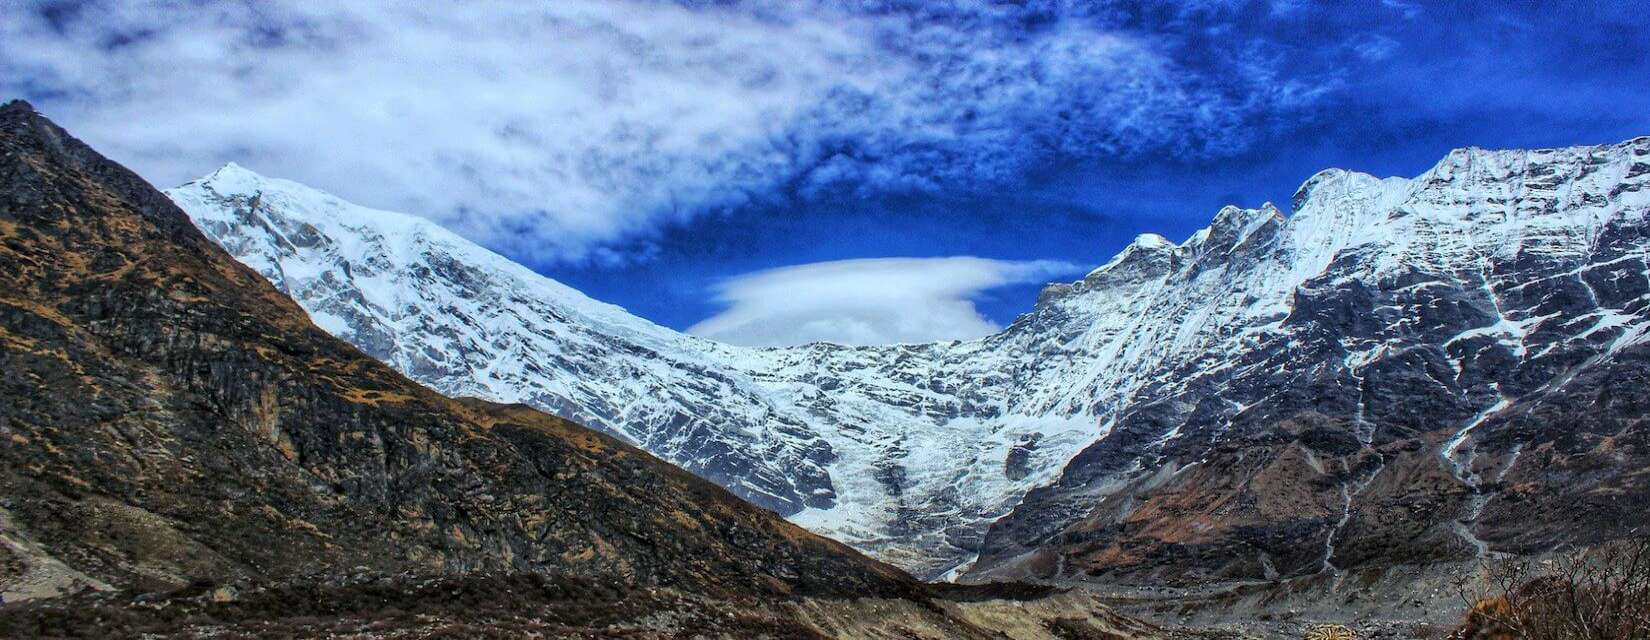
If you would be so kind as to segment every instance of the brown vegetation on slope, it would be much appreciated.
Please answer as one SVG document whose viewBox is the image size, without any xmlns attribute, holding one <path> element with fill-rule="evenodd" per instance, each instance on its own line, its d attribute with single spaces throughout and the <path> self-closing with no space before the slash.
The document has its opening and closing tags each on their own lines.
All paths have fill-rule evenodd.
<svg viewBox="0 0 1650 640">
<path fill-rule="evenodd" d="M 816 637 L 822 633 L 855 638 L 993 638 L 1007 626 L 1054 638 L 1058 629 L 1129 630 L 1131 636 L 1157 637 L 1151 628 L 1119 618 L 1088 598 L 1031 587 L 939 587 L 919 584 L 904 573 L 816 535 L 617 440 L 528 408 L 446 398 L 418 385 L 313 326 L 299 307 L 204 238 L 166 198 L 135 175 L 103 158 L 20 102 L 0 106 L 0 598 L 0 636 L 350 637 Z"/>
</svg>

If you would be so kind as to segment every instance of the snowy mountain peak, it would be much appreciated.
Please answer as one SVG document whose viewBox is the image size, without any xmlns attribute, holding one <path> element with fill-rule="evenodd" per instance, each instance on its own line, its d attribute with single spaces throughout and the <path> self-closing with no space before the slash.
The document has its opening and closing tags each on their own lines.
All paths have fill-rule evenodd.
<svg viewBox="0 0 1650 640">
<path fill-rule="evenodd" d="M 228 175 L 243 172 L 256 174 L 246 169 L 239 164 L 233 161 L 228 161 L 218 169 L 207 174 L 206 180 L 222 175 Z"/>
<path fill-rule="evenodd" d="M 984 545 L 987 527 L 1012 512 L 1033 487 L 1150 472 L 1194 424 L 1211 431 L 1197 442 L 1217 442 L 1220 426 L 1265 409 L 1264 395 L 1234 396 L 1237 382 L 1265 371 L 1350 377 L 1397 348 L 1381 330 L 1342 316 L 1374 294 L 1402 297 L 1368 316 L 1419 335 L 1460 370 L 1433 374 L 1462 389 L 1463 404 L 1495 396 L 1466 346 L 1530 355 L 1534 347 L 1522 342 L 1556 317 L 1572 323 L 1554 331 L 1589 344 L 1604 336 L 1630 341 L 1648 326 L 1622 279 L 1594 285 L 1600 301 L 1593 311 L 1512 310 L 1518 284 L 1497 276 L 1494 268 L 1572 270 L 1603 256 L 1597 240 L 1643 226 L 1650 142 L 1525 152 L 1460 151 L 1414 180 L 1335 170 L 1317 173 L 1298 189 L 1289 217 L 1273 206 L 1222 208 L 1205 228 L 1178 245 L 1154 234 L 1142 235 L 1081 281 L 1047 286 L 1034 309 L 998 334 L 974 341 L 880 347 L 738 348 L 679 334 L 589 298 L 416 217 L 358 207 L 319 191 L 230 166 L 169 193 L 205 233 L 299 301 L 322 326 L 442 393 L 530 404 L 616 434 L 807 526 L 926 576 L 958 575 Z M 1434 290 L 1458 292 L 1449 317 L 1424 304 Z M 1328 347 L 1297 362 L 1281 356 L 1307 339 Z M 1255 389 L 1290 389 L 1294 383 L 1280 378 Z"/>
<path fill-rule="evenodd" d="M 209 235 L 220 242 L 273 243 L 278 246 L 240 248 L 230 252 L 243 260 L 255 256 L 284 258 L 280 263 L 313 266 L 321 262 L 354 266 L 354 271 L 337 273 L 363 286 L 379 275 L 395 280 L 430 257 L 445 256 L 458 264 L 484 269 L 505 277 L 533 282 L 546 303 L 556 305 L 564 315 L 580 315 L 641 336 L 666 330 L 630 314 L 616 305 L 600 302 L 469 241 L 427 219 L 408 214 L 359 206 L 318 189 L 290 180 L 267 177 L 231 161 L 207 176 L 167 191 Z M 381 311 L 397 309 L 405 292 L 368 286 L 360 292 L 368 305 Z M 277 286 L 288 276 L 280 264 L 261 264 L 254 268 L 278 275 Z M 322 315 L 315 320 L 329 331 L 343 327 L 322 324 L 329 317 Z M 244 233 L 248 225 L 261 229 L 262 233 Z"/>
<path fill-rule="evenodd" d="M 1143 233 L 1135 237 L 1130 243 L 1129 247 L 1136 247 L 1147 250 L 1153 250 L 1172 249 L 1175 245 L 1165 237 L 1159 234 L 1153 233 Z"/>
<path fill-rule="evenodd" d="M 320 192 L 304 185 L 288 181 L 280 181 L 286 183 L 275 187 L 272 180 L 231 161 L 197 181 L 211 186 L 215 190 L 225 193 L 251 194 L 268 186 L 298 191 Z"/>
<path fill-rule="evenodd" d="M 1157 261 L 1174 254 L 1179 248 L 1161 235 L 1148 233 L 1139 235 L 1128 245 L 1109 261 L 1087 274 L 1084 279 L 1088 280 L 1100 277 L 1108 273 L 1128 270 L 1135 265 Z"/>
<path fill-rule="evenodd" d="M 1269 203 L 1265 203 L 1262 207 L 1253 209 L 1242 208 L 1234 205 L 1228 205 L 1222 208 L 1215 216 L 1210 226 L 1211 232 L 1217 232 L 1241 234 L 1251 230 L 1256 226 L 1271 221 L 1281 221 L 1283 216 L 1276 208 Z"/>
<path fill-rule="evenodd" d="M 1291 199 L 1291 210 L 1298 212 L 1320 187 L 1337 183 L 1355 175 L 1366 175 L 1335 168 L 1331 168 L 1320 171 L 1307 179 L 1294 193 Z"/>
<path fill-rule="evenodd" d="M 1598 455 L 1642 419 L 1642 412 L 1600 398 L 1639 396 L 1650 346 L 1650 138 L 1620 144 L 1522 151 L 1456 150 L 1415 179 L 1385 178 L 1341 170 L 1319 172 L 1303 184 L 1285 221 L 1230 207 L 1183 246 L 1178 263 L 1146 280 L 1121 280 L 1121 288 L 1088 288 L 1080 281 L 1010 330 L 1057 335 L 1085 346 L 1080 378 L 1092 390 L 1108 434 L 1068 463 L 1054 485 L 1037 489 L 991 529 L 974 575 L 1072 580 L 1183 575 L 1262 579 L 1342 570 L 1350 566 L 1542 549 L 1635 526 L 1610 505 L 1591 513 L 1582 532 L 1573 517 L 1598 486 L 1624 487 L 1643 464 L 1629 459 L 1555 479 L 1556 462 L 1526 452 L 1559 450 L 1582 459 Z M 1063 331 L 1080 314 L 1090 329 Z"/>
</svg>

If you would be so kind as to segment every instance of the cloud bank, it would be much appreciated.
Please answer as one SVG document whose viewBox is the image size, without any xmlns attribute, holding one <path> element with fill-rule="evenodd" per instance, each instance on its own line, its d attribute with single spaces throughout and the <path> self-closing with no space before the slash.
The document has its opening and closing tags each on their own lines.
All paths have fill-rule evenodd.
<svg viewBox="0 0 1650 640">
<path fill-rule="evenodd" d="M 1038 283 L 1084 271 L 1080 265 L 1051 261 L 1007 261 L 970 257 L 886 258 L 822 262 L 761 271 L 732 278 L 718 286 L 718 298 L 730 308 L 687 329 L 692 334 L 738 345 L 775 346 L 825 342 L 852 345 L 879 345 L 983 337 L 1001 328 L 980 314 L 971 299 L 984 291 L 1011 284 Z"/>
<path fill-rule="evenodd" d="M 1278 78 L 1276 57 L 1234 42 L 1199 58 L 1224 57 L 1214 70 L 1179 63 L 1160 32 L 1124 28 L 1140 18 L 1096 3 L 1000 5 L 969 2 L 661 2 L 637 0 L 433 3 L 344 3 L 280 0 L 253 3 L 21 0 L 0 23 L 0 93 L 24 97 L 88 141 L 163 186 L 192 179 L 231 159 L 267 174 L 299 180 L 369 205 L 423 214 L 483 243 L 530 262 L 627 259 L 615 249 L 664 227 L 751 202 L 809 198 L 828 191 L 900 192 L 1006 183 L 1048 159 L 1110 157 L 1149 152 L 1202 157 L 1245 149 L 1264 123 L 1313 102 L 1317 88 Z"/>
</svg>

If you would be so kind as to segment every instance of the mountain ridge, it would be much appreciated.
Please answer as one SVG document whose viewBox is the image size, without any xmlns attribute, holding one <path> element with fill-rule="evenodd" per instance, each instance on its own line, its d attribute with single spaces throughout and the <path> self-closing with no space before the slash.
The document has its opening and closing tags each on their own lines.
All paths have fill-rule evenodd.
<svg viewBox="0 0 1650 640">
<path fill-rule="evenodd" d="M 536 411 L 442 397 L 311 325 L 295 303 L 210 243 L 168 199 L 18 102 L 0 109 L 0 173 L 3 291 L 0 302 L 0 357 L 6 364 L 3 450 L 6 532 L 86 576 L 63 584 L 144 588 L 187 585 L 191 580 L 279 579 L 318 569 L 358 566 L 375 571 L 577 571 L 622 583 L 691 585 L 706 593 L 902 593 L 914 586 L 909 577 L 834 542 L 813 536 L 629 445 Z"/>
<path fill-rule="evenodd" d="M 823 468 L 840 458 L 841 442 L 828 441 L 814 429 L 809 412 L 756 378 L 773 375 L 759 363 L 767 350 L 727 346 L 680 334 L 628 317 L 611 324 L 589 310 L 588 298 L 458 238 L 428 222 L 358 208 L 317 191 L 233 167 L 170 192 L 207 234 L 307 306 L 317 323 L 444 393 L 527 403 L 609 431 L 727 486 L 752 501 L 791 515 L 836 502 L 837 485 Z M 870 469 L 862 477 L 879 494 L 895 472 Z M 533 376 L 533 370 L 568 372 L 552 380 Z M 390 339 L 398 330 L 413 332 L 413 342 Z M 735 479 L 723 473 L 738 467 L 755 471 Z M 598 388 L 590 377 L 614 383 Z"/>
<path fill-rule="evenodd" d="M 1531 430 L 1495 454 L 1457 459 L 1460 448 L 1503 417 L 1510 400 L 1568 383 L 1578 365 L 1611 365 L 1646 339 L 1646 176 L 1650 137 L 1613 145 L 1510 152 L 1459 149 L 1413 180 L 1379 182 L 1348 172 L 1321 172 L 1303 188 L 1303 211 L 1231 254 L 1256 265 L 1295 252 L 1284 264 L 1311 265 L 1291 276 L 1287 305 L 1235 326 L 1253 343 L 1202 368 L 1194 361 L 1159 374 L 1176 380 L 1122 419 L 1118 431 L 1074 459 L 1056 485 L 1036 490 L 988 535 L 989 575 L 1033 575 L 1061 579 L 1136 579 L 1165 568 L 1203 578 L 1339 573 L 1344 567 L 1539 551 L 1530 544 L 1498 547 L 1478 536 L 1481 515 L 1491 513 L 1505 537 L 1510 526 L 1537 525 L 1549 531 L 1547 544 L 1585 543 L 1626 534 L 1638 520 L 1577 508 L 1574 522 L 1552 507 L 1533 522 L 1517 523 L 1498 513 L 1541 493 L 1593 502 L 1549 481 L 1506 492 L 1523 446 L 1544 447 L 1549 461 L 1588 453 L 1552 450 L 1553 429 Z M 1630 480 L 1638 450 L 1628 446 L 1623 459 L 1598 470 L 1630 500 L 1643 499 Z M 1633 408 L 1622 407 L 1621 444 L 1643 439 Z M 1196 265 L 1165 271 L 1177 286 L 1197 281 Z M 1338 188 L 1337 207 L 1313 209 L 1313 200 Z M 1291 505 L 1250 489 L 1258 485 L 1299 500 Z M 1619 368 L 1615 379 L 1631 388 L 1639 376 Z M 1295 237 L 1289 224 L 1323 225 Z M 1147 473 L 1150 468 L 1174 470 L 1170 477 Z M 1144 457 L 1148 469 L 1130 468 Z"/>
<path fill-rule="evenodd" d="M 0 372 L 0 563 L 0 635 L 7 637 L 252 637 L 929 638 L 1055 637 L 1071 633 L 1129 638 L 1184 637 L 1116 614 L 1089 595 L 1027 585 L 931 585 L 737 498 L 732 493 L 612 437 L 529 407 L 442 396 L 314 325 L 294 301 L 206 238 L 170 199 L 19 102 L 0 104 Z"/>
<path fill-rule="evenodd" d="M 707 342 L 622 318 L 616 333 L 598 326 L 536 325 L 530 316 L 553 317 L 558 312 L 527 309 L 516 328 L 479 330 L 462 349 L 478 360 L 419 373 L 412 359 L 396 365 L 444 392 L 475 384 L 485 394 L 541 393 L 529 402 L 552 411 L 575 413 L 803 524 L 927 576 L 959 575 L 969 563 L 997 522 L 1043 485 L 1082 475 L 1080 453 L 1108 440 L 1124 459 L 1150 462 L 1181 437 L 1189 415 L 1242 415 L 1259 401 L 1208 404 L 1223 395 L 1220 372 L 1252 357 L 1252 345 L 1313 312 L 1314 296 L 1356 302 L 1411 261 L 1470 280 L 1480 252 L 1494 253 L 1469 230 L 1507 235 L 1506 225 L 1474 212 L 1531 185 L 1582 186 L 1580 201 L 1551 208 L 1555 215 L 1523 218 L 1534 246 L 1572 247 L 1570 236 L 1604 224 L 1574 212 L 1639 193 L 1612 189 L 1641 180 L 1633 160 L 1650 138 L 1636 138 L 1619 144 L 1529 151 L 1455 150 L 1416 178 L 1383 178 L 1333 168 L 1313 175 L 1294 193 L 1289 216 L 1269 204 L 1253 209 L 1223 207 L 1208 225 L 1179 244 L 1146 233 L 1081 280 L 1045 287 L 1035 308 L 992 336 L 966 342 L 866 347 L 814 344 L 783 348 L 747 349 Z M 369 254 L 316 258 L 258 248 L 255 215 L 273 216 L 300 226 L 339 212 L 287 211 L 229 188 L 210 196 L 199 180 L 170 191 L 207 234 L 270 276 L 273 261 L 286 260 L 317 272 L 315 290 L 284 287 L 313 313 L 356 314 L 330 301 L 353 290 L 343 274 L 375 259 Z M 1314 331 L 1344 332 L 1351 341 L 1378 332 L 1369 322 L 1436 323 L 1415 340 L 1460 340 L 1426 347 L 1442 351 L 1495 341 L 1527 328 L 1493 308 L 1493 319 L 1476 311 L 1483 301 L 1464 290 L 1452 316 L 1414 304 L 1356 318 L 1336 310 Z M 456 321 L 438 307 L 479 291 L 440 274 L 401 286 L 434 293 L 430 304 L 403 317 L 439 335 Z M 1344 380 L 1326 392 L 1325 414 L 1354 425 L 1349 442 L 1371 445 L 1379 427 L 1363 418 L 1364 401 L 1346 397 Z M 1453 432 L 1495 400 L 1478 401 L 1490 388 L 1457 376 L 1447 415 L 1462 414 L 1432 428 Z M 1374 347 L 1337 346 L 1339 356 L 1315 364 L 1355 372 L 1386 356 Z M 697 418 L 714 397 L 733 397 L 738 411 L 717 414 L 729 429 L 707 430 Z M 499 353 L 538 368 L 538 374 L 492 377 Z M 521 337 L 578 335 L 583 355 Z M 1165 425 L 1132 426 L 1167 402 L 1208 406 L 1201 410 L 1174 409 L 1153 419 Z M 608 384 L 645 371 L 646 389 Z M 1601 182 L 1588 159 L 1601 157 L 1615 176 Z M 1438 242 L 1442 252 L 1408 241 L 1396 229 Z M 1354 521 L 1352 506 L 1313 530 Z M 664 370 L 630 360 L 628 355 L 671 362 Z M 1612 317 L 1637 323 L 1641 309 L 1634 307 Z M 543 378 L 582 383 L 567 389 L 553 389 Z M 1172 274 L 1181 292 L 1165 296 L 1162 286 Z M 1037 516 L 1049 522 L 1070 522 L 1059 510 Z M 685 443 L 714 443 L 710 450 L 691 450 Z M 1418 285 L 1397 275 L 1393 288 Z M 414 330 L 413 344 L 431 339 Z"/>
</svg>

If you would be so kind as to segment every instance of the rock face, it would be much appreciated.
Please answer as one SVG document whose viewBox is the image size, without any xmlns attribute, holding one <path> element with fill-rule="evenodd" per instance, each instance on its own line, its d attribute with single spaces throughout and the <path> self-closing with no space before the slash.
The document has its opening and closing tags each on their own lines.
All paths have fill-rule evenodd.
<svg viewBox="0 0 1650 640">
<path fill-rule="evenodd" d="M 1338 171 L 1320 173 L 1299 190 L 1289 219 L 1271 210 L 1224 209 L 1211 227 L 1182 245 L 1133 250 L 1048 301 L 1029 318 L 1130 307 L 1162 329 L 1143 348 L 1164 354 L 1138 360 L 1139 388 L 1118 404 L 1107 436 L 1074 457 L 1054 484 L 1035 490 L 989 533 L 976 576 L 1028 575 L 1063 580 L 1244 579 L 1335 572 L 1351 567 L 1530 552 L 1621 537 L 1650 521 L 1650 436 L 1644 423 L 1650 399 L 1650 312 L 1650 137 L 1609 146 L 1508 152 L 1460 149 L 1414 180 L 1386 179 Z"/>
<path fill-rule="evenodd" d="M 7 600 L 93 589 L 163 590 L 199 582 L 272 581 L 340 573 L 457 575 L 475 572 L 576 576 L 608 585 L 655 586 L 763 598 L 811 594 L 909 596 L 915 587 L 905 574 L 817 536 L 624 443 L 529 408 L 443 398 L 312 325 L 295 303 L 204 237 L 166 196 L 72 138 L 21 102 L 0 107 L 0 399 L 0 541 L 6 550 L 0 584 Z"/>
<path fill-rule="evenodd" d="M 1209 227 L 1178 244 L 1147 234 L 1082 280 L 1045 289 L 1034 310 L 998 334 L 977 341 L 879 347 L 737 348 L 684 336 L 589 299 L 415 218 L 357 208 L 324 193 L 231 166 L 169 192 L 204 232 L 298 300 L 321 326 L 441 391 L 533 405 L 599 426 L 808 526 L 925 576 L 1031 576 L 1066 579 L 1163 575 L 1191 580 L 1302 574 L 1363 565 L 1537 549 L 1564 541 L 1612 537 L 1638 522 L 1643 492 L 1637 361 L 1646 328 L 1647 138 L 1616 145 L 1533 151 L 1457 150 L 1421 177 L 1384 179 L 1332 169 L 1313 177 L 1296 193 L 1289 216 L 1273 207 L 1222 209 Z"/>
</svg>

